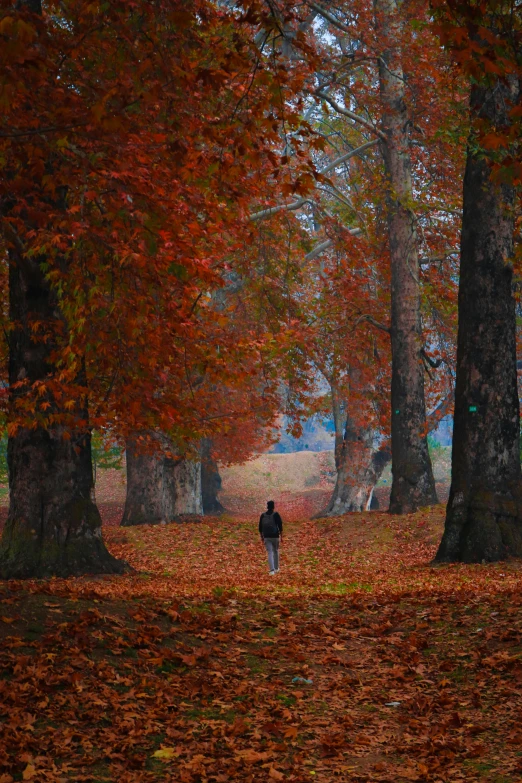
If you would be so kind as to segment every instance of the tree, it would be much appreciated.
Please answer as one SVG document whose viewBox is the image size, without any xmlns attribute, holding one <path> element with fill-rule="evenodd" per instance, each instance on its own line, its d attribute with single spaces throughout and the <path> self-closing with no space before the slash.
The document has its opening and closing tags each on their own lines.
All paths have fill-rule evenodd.
<svg viewBox="0 0 522 783">
<path fill-rule="evenodd" d="M 391 410 L 392 485 L 389 509 L 391 513 L 407 513 L 438 502 L 427 441 L 424 387 L 424 369 L 421 359 L 423 344 L 421 320 L 420 266 L 415 216 L 412 207 L 413 198 L 409 130 L 410 118 L 406 102 L 401 47 L 401 20 L 395 0 L 376 0 L 375 5 L 378 28 L 384 38 L 384 48 L 379 57 L 380 90 L 383 107 L 382 128 L 385 138 L 381 145 L 388 183 L 387 192 L 387 215 L 391 269 L 391 339 L 392 355 Z"/>
<path fill-rule="evenodd" d="M 363 511 L 369 509 L 375 487 L 384 470 L 392 459 L 390 439 L 385 437 L 373 426 L 357 424 L 353 419 L 347 418 L 341 446 L 338 472 L 335 486 L 327 508 L 318 516 L 334 516 L 354 511 Z M 450 392 L 427 417 L 427 432 L 433 431 L 451 408 L 453 400 L 453 392 Z"/>
<path fill-rule="evenodd" d="M 231 255 L 248 241 L 249 229 L 245 217 L 264 177 L 279 162 L 270 154 L 283 117 L 294 129 L 294 145 L 299 145 L 299 116 L 281 98 L 297 69 L 279 70 L 276 56 L 264 60 L 253 42 L 253 32 L 263 21 L 263 4 L 252 3 L 242 10 L 199 0 L 124 3 L 50 2 L 43 9 L 35 0 L 13 4 L 3 0 L 0 15 L 1 63 L 5 77 L 0 139 L 3 174 L 0 191 L 2 265 L 9 266 L 9 314 L 5 321 L 9 352 L 9 395 L 4 409 L 8 416 L 10 480 L 10 511 L 1 546 L 0 573 L 7 577 L 123 570 L 103 547 L 99 515 L 92 499 L 91 429 L 111 425 L 121 438 L 140 431 L 175 432 L 181 441 L 193 441 L 205 433 L 205 395 L 196 393 L 190 380 L 213 368 L 215 382 L 223 366 L 223 347 L 208 339 L 213 313 L 207 306 L 209 294 L 221 286 Z M 223 375 L 240 385 L 242 368 L 233 365 Z M 288 176 L 280 170 L 280 182 L 288 187 L 300 171 L 297 164 Z"/>
<path fill-rule="evenodd" d="M 127 496 L 121 526 L 131 526 L 143 524 L 166 524 L 187 515 L 201 515 L 203 512 L 201 486 L 201 463 L 197 458 L 190 459 L 177 455 L 174 446 L 167 437 L 155 435 L 155 439 L 160 445 L 150 443 L 150 439 L 142 438 L 127 442 L 126 455 L 127 477 Z"/>
<path fill-rule="evenodd" d="M 207 438 L 202 440 L 201 451 L 201 485 L 203 514 L 220 514 L 225 510 L 218 498 L 222 483 L 217 462 L 214 457 L 212 449 L 212 441 Z"/>
<path fill-rule="evenodd" d="M 325 166 L 323 150 L 315 155 L 321 160 L 318 196 L 287 204 L 286 209 L 312 210 L 314 223 L 327 236 L 306 255 L 308 260 L 336 252 L 364 270 L 355 237 L 368 241 L 374 266 L 366 265 L 367 285 L 385 281 L 385 262 L 391 270 L 391 309 L 390 330 L 392 346 L 392 430 L 394 474 L 390 511 L 402 513 L 437 501 L 426 436 L 425 372 L 433 369 L 426 325 L 426 303 L 434 294 L 431 282 L 433 267 L 451 257 L 459 214 L 455 194 L 455 161 L 459 156 L 459 139 L 444 140 L 448 117 L 454 110 L 455 86 L 451 83 L 450 70 L 428 25 L 428 7 L 422 3 L 397 4 L 386 1 L 359 5 L 356 12 L 342 1 L 334 4 L 307 3 L 321 21 L 313 26 L 322 63 L 308 92 L 318 101 L 317 112 L 309 111 L 334 154 Z M 386 248 L 381 240 L 383 223 L 389 236 Z M 354 306 L 354 290 L 347 298 L 347 310 Z M 453 289 L 449 268 L 445 275 L 447 288 Z M 383 321 L 370 310 L 365 316 Z M 442 286 L 436 295 L 446 298 Z"/>
<path fill-rule="evenodd" d="M 513 279 L 516 182 L 520 183 L 519 141 L 521 28 L 519 11 L 509 4 L 491 3 L 485 14 L 472 4 L 462 4 L 453 17 L 453 6 L 444 9 L 441 27 L 445 42 L 452 49 L 472 81 L 469 107 L 471 125 L 464 180 L 464 205 L 461 246 L 459 293 L 459 316 L 451 487 L 444 532 L 436 557 L 439 562 L 475 562 L 499 560 L 511 555 L 522 556 L 522 486 L 520 460 L 519 400 L 517 386 L 515 301 L 513 294 Z"/>
<path fill-rule="evenodd" d="M 345 428 L 335 487 L 330 500 L 325 510 L 319 516 L 337 516 L 345 513 L 369 510 L 374 488 L 391 458 L 389 447 L 379 448 L 375 442 L 375 431 L 370 428 L 362 428 L 355 426 L 353 422 L 348 420 Z"/>
<path fill-rule="evenodd" d="M 1 433 L 0 440 L 0 483 L 6 483 L 8 479 L 7 450 L 8 440 L 6 431 Z"/>
<path fill-rule="evenodd" d="M 17 224 L 23 221 L 26 231 L 37 230 L 39 205 L 45 203 L 56 213 L 64 213 L 66 206 L 66 184 L 59 182 L 50 187 L 45 184 L 55 168 L 51 159 L 44 166 L 36 151 L 24 174 L 35 176 L 34 198 L 23 203 L 4 199 L 2 206 L 4 227 L 8 229 L 9 286 L 11 330 L 9 336 L 9 379 L 12 410 L 27 405 L 27 385 L 37 390 L 41 410 L 50 409 L 55 420 L 50 428 L 11 427 L 8 448 L 10 499 L 9 513 L 0 548 L 1 572 L 3 576 L 18 577 L 97 572 L 121 573 L 126 567 L 110 555 L 102 540 L 100 515 L 93 500 L 94 490 L 89 433 L 86 429 L 87 416 L 87 399 L 84 391 L 85 369 L 82 363 L 70 377 L 79 395 L 64 411 L 49 394 L 47 386 L 52 357 L 64 332 L 58 294 L 47 279 L 45 268 L 49 262 L 49 255 L 42 250 L 31 254 L 17 231 Z M 29 51 L 36 53 L 35 38 L 45 38 L 41 19 L 27 22 L 27 11 L 40 18 L 42 14 L 41 2 L 35 0 L 19 2 L 17 18 L 4 16 L 1 27 L 5 38 L 6 30 L 26 44 Z M 23 174 L 12 162 L 5 172 L 13 193 L 19 188 Z M 41 86 L 42 72 L 37 65 L 32 76 L 32 90 Z M 67 429 L 66 418 L 76 423 Z"/>
</svg>

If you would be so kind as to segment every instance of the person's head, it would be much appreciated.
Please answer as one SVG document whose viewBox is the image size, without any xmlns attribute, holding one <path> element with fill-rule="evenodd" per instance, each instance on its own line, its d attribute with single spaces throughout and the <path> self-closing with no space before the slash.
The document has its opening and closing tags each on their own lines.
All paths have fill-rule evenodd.
<svg viewBox="0 0 522 783">
<path fill-rule="evenodd" d="M 273 512 L 274 510 L 275 504 L 273 500 L 269 500 L 267 503 L 267 508 L 269 512 Z"/>
</svg>

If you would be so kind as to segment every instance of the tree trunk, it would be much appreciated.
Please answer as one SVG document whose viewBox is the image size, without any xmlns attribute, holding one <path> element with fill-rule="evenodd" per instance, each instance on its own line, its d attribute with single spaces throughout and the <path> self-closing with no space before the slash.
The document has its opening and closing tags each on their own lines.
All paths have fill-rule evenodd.
<svg viewBox="0 0 522 783">
<path fill-rule="evenodd" d="M 379 507 L 373 493 L 376 485 L 392 457 L 389 440 L 382 443 L 376 451 L 373 446 L 374 440 L 371 430 L 362 428 L 357 429 L 353 423 L 346 428 L 340 453 L 339 464 L 336 463 L 338 473 L 335 487 L 329 503 L 325 510 L 320 513 L 318 517 L 339 515 L 355 511 L 374 510 Z M 450 411 L 453 400 L 453 392 L 450 392 L 427 417 L 427 428 L 430 433 Z"/>
<path fill-rule="evenodd" d="M 212 454 L 212 445 L 210 439 L 205 438 L 202 443 L 201 454 L 202 452 L 201 473 L 202 497 L 203 513 L 211 515 L 220 514 L 225 511 L 218 498 L 218 494 L 222 487 L 222 483 L 217 463 Z"/>
<path fill-rule="evenodd" d="M 165 524 L 178 518 L 189 515 L 201 515 L 203 511 L 201 495 L 201 462 L 172 457 L 172 450 L 166 437 L 160 436 L 160 448 L 154 451 L 140 449 L 135 440 L 128 442 L 126 451 L 127 489 L 126 501 L 121 526 L 131 526 L 145 524 Z"/>
<path fill-rule="evenodd" d="M 175 495 L 174 510 L 174 518 L 196 515 L 199 516 L 203 514 L 201 474 L 201 462 L 195 460 L 181 459 L 174 465 L 173 476 L 172 477 Z"/>
<path fill-rule="evenodd" d="M 342 447 L 336 483 L 331 499 L 325 510 L 318 515 L 320 517 L 341 515 L 347 513 L 369 510 L 374 488 L 391 457 L 389 449 L 384 447 L 376 450 L 374 446 L 374 431 L 368 428 L 358 427 L 348 419 Z"/>
<path fill-rule="evenodd" d="M 512 289 L 512 271 L 515 188 L 494 182 L 487 159 L 476 151 L 476 139 L 472 136 L 468 149 L 465 175 L 459 292 L 459 316 L 454 426 L 452 457 L 452 481 L 447 509 L 445 529 L 436 560 L 472 562 L 495 561 L 511 555 L 522 556 L 522 488 L 520 463 L 519 402 L 517 389 L 515 304 Z M 471 93 L 472 118 L 478 117 L 504 132 L 510 127 L 509 110 L 516 101 L 518 87 L 499 80 L 490 88 L 475 84 Z"/>
<path fill-rule="evenodd" d="M 391 269 L 391 331 L 392 365 L 391 400 L 392 414 L 392 468 L 393 478 L 389 512 L 401 514 L 415 511 L 420 507 L 437 503 L 434 479 L 427 441 L 424 387 L 424 370 L 421 358 L 422 340 L 420 310 L 420 270 L 415 222 L 412 206 L 413 199 L 408 128 L 409 118 L 405 100 L 404 79 L 400 46 L 400 20 L 395 0 L 374 0 L 378 27 L 386 39 L 386 47 L 379 59 L 380 90 L 383 107 L 382 128 L 387 140 L 381 145 L 388 182 L 387 199 L 387 214 Z"/>
<path fill-rule="evenodd" d="M 346 415 L 343 415 L 341 402 L 337 388 L 332 382 L 330 385 L 331 391 L 332 409 L 335 433 L 334 451 L 335 465 L 338 474 L 341 469 L 344 439 L 344 434 L 347 423 Z"/>
<path fill-rule="evenodd" d="M 126 568 L 125 564 L 112 557 L 103 543 L 100 516 L 94 501 L 94 488 L 91 457 L 91 442 L 87 427 L 88 416 L 84 390 L 85 378 L 78 378 L 76 409 L 66 414 L 79 424 L 66 430 L 64 426 L 51 425 L 46 429 L 21 427 L 8 440 L 8 454 L 10 501 L 8 518 L 0 545 L 0 575 L 4 578 L 22 578 L 56 576 L 64 577 L 89 573 L 122 573 Z M 41 267 L 45 258 L 27 258 L 11 249 L 9 276 L 10 319 L 15 326 L 9 336 L 9 374 L 11 415 L 14 420 L 20 407 L 31 400 L 33 384 L 52 380 L 55 370 L 50 357 L 57 346 L 53 337 L 65 329 L 58 307 L 57 297 L 46 279 Z M 46 396 L 50 411 L 57 417 L 66 413 L 51 395 Z M 35 337 L 30 327 L 37 320 L 50 338 Z M 22 380 L 25 385 L 15 387 Z"/>
</svg>

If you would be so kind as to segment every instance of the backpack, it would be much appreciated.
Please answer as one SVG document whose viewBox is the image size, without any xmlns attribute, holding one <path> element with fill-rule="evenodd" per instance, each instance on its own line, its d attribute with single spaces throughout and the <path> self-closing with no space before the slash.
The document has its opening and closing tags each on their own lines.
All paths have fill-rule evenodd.
<svg viewBox="0 0 522 783">
<path fill-rule="evenodd" d="M 262 515 L 261 525 L 261 529 L 263 537 L 268 538 L 279 538 L 279 529 L 276 522 L 274 518 L 274 512 L 264 512 Z"/>
</svg>

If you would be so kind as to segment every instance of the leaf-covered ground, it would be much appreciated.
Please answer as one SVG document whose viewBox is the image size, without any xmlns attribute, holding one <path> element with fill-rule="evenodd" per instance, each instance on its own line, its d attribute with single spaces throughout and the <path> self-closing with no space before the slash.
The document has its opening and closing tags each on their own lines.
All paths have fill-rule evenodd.
<svg viewBox="0 0 522 783">
<path fill-rule="evenodd" d="M 226 516 L 193 524 L 129 529 L 105 528 L 109 548 L 139 571 L 127 577 L 0 585 L 1 682 L 0 780 L 61 781 L 173 782 L 284 781 L 522 781 L 522 600 L 520 564 L 437 567 L 429 565 L 442 526 L 443 508 L 438 508 L 400 519 L 372 512 L 328 521 L 295 521 L 287 524 L 280 575 L 269 578 L 254 518 Z"/>
</svg>

